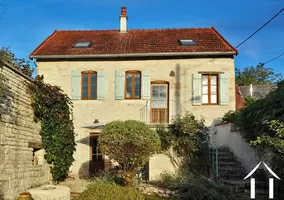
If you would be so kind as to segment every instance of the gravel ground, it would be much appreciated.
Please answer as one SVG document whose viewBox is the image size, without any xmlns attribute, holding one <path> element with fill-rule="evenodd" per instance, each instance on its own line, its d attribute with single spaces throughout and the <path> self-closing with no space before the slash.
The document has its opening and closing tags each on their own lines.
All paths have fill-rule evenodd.
<svg viewBox="0 0 284 200">
<path fill-rule="evenodd" d="M 90 183 L 93 183 L 89 180 L 77 178 L 74 179 L 67 179 L 63 182 L 62 182 L 58 185 L 61 185 L 66 186 L 70 188 L 71 192 L 80 193 L 82 193 L 87 187 Z"/>
</svg>

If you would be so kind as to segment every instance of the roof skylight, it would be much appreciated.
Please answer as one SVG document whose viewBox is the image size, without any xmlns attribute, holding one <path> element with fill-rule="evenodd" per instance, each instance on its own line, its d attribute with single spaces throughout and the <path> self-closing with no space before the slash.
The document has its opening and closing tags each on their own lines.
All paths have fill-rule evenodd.
<svg viewBox="0 0 284 200">
<path fill-rule="evenodd" d="M 195 40 L 189 39 L 182 39 L 178 40 L 179 44 L 185 46 L 193 46 L 198 45 Z"/>
<path fill-rule="evenodd" d="M 90 47 L 91 46 L 91 42 L 90 41 L 87 41 L 83 42 L 78 42 L 74 44 L 74 47 L 77 48 L 83 48 Z"/>
</svg>

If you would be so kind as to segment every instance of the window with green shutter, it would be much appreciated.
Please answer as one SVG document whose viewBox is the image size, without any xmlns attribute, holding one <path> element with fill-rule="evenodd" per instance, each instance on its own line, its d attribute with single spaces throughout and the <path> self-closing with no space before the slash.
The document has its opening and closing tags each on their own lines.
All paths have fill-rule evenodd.
<svg viewBox="0 0 284 200">
<path fill-rule="evenodd" d="M 97 99 L 97 72 L 93 71 L 85 71 L 81 72 L 81 99 L 84 100 L 93 100 Z"/>
<path fill-rule="evenodd" d="M 141 72 L 139 71 L 126 71 L 125 76 L 125 99 L 141 99 Z"/>
<path fill-rule="evenodd" d="M 202 74 L 202 104 L 205 105 L 217 105 L 219 102 L 219 89 L 218 78 L 218 74 Z"/>
</svg>

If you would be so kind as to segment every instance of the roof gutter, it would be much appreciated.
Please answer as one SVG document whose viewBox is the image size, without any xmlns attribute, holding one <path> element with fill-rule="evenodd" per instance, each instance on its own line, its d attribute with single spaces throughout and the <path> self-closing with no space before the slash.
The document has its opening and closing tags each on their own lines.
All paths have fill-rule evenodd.
<svg viewBox="0 0 284 200">
<path fill-rule="evenodd" d="M 72 55 L 31 55 L 30 57 L 31 59 L 36 58 L 41 59 L 58 59 L 77 58 L 109 58 L 128 57 L 149 57 L 168 56 L 222 56 L 237 55 L 237 52 L 233 51 L 230 51 L 226 52 L 180 52 L 160 53 L 143 53 L 123 54 L 92 54 Z"/>
</svg>

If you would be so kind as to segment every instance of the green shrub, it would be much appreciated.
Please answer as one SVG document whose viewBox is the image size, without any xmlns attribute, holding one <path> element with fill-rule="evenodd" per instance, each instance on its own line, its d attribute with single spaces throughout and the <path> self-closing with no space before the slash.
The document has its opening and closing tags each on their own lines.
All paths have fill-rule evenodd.
<svg viewBox="0 0 284 200">
<path fill-rule="evenodd" d="M 204 177 L 200 177 L 202 178 L 195 178 L 189 181 L 185 184 L 182 187 L 179 192 L 179 199 L 186 200 L 231 200 L 232 198 L 232 194 L 230 188 L 227 187 L 223 184 L 213 181 Z"/>
<path fill-rule="evenodd" d="M 145 200 L 145 199 L 144 195 L 137 190 L 131 187 L 123 187 L 115 184 L 105 183 L 98 183 L 90 185 L 80 196 L 79 196 L 74 199 L 77 200 Z"/>
<path fill-rule="evenodd" d="M 209 136 L 209 130 L 205 123 L 204 118 L 198 119 L 192 114 L 187 112 L 184 116 L 179 117 L 173 121 L 171 128 L 167 129 L 160 126 L 157 127 L 157 132 L 161 140 L 162 147 L 165 152 L 171 147 L 177 157 L 182 158 L 178 164 L 181 168 L 191 168 L 192 172 L 201 173 L 205 173 L 207 165 Z M 172 156 L 172 162 L 174 159 Z"/>
<path fill-rule="evenodd" d="M 103 154 L 108 156 L 116 161 L 120 164 L 120 171 L 124 181 L 124 185 L 133 185 L 133 180 L 137 172 L 140 168 L 144 166 L 151 156 L 161 149 L 160 148 L 161 142 L 158 134 L 147 125 L 145 123 L 133 120 L 120 121 L 114 121 L 106 125 L 100 135 L 99 139 L 99 148 Z"/>
<path fill-rule="evenodd" d="M 226 113 L 224 115 L 222 119 L 222 122 L 229 123 L 234 123 L 234 125 L 236 121 L 239 114 L 239 110 L 234 111 L 232 110 L 231 110 Z"/>
<path fill-rule="evenodd" d="M 102 171 L 98 173 L 93 176 L 90 177 L 90 180 L 95 183 L 111 183 L 119 185 L 123 185 L 123 180 L 116 172 L 112 171 Z"/>
</svg>

